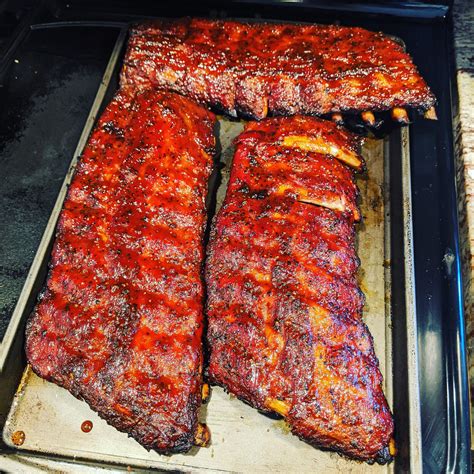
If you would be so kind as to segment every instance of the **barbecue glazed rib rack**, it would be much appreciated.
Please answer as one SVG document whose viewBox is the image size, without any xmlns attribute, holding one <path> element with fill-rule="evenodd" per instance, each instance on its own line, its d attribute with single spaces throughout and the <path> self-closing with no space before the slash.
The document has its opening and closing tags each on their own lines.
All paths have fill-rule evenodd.
<svg viewBox="0 0 474 474">
<path fill-rule="evenodd" d="M 59 219 L 47 283 L 27 326 L 26 353 L 33 370 L 40 376 L 66 388 L 77 397 L 84 400 L 114 427 L 128 433 L 149 449 L 165 453 L 188 451 L 195 444 L 204 444 L 209 435 L 197 419 L 202 389 L 203 285 L 201 279 L 204 234 L 206 219 L 205 199 L 214 156 L 214 115 L 192 101 L 176 94 L 150 91 L 130 96 L 119 91 L 103 113 L 82 154 Z"/>
<path fill-rule="evenodd" d="M 328 145 L 335 150 L 353 148 L 352 155 L 358 159 L 357 139 L 330 122 L 308 117 L 296 116 L 291 118 L 275 118 L 249 124 L 236 140 L 236 149 L 226 197 L 211 233 L 206 267 L 209 361 L 208 374 L 210 379 L 262 411 L 278 413 L 286 419 L 294 434 L 316 446 L 331 448 L 360 460 L 386 462 L 393 456 L 393 420 L 382 390 L 382 379 L 370 334 L 362 319 L 364 297 L 357 284 L 354 221 L 360 217 L 356 200 L 357 194 L 352 171 L 326 150 Z M 299 133 L 297 142 L 287 140 Z M 312 151 L 307 151 L 306 141 L 312 144 Z M 315 143 L 322 144 L 318 153 Z"/>
<path fill-rule="evenodd" d="M 392 117 L 401 122 L 408 122 L 406 107 L 425 112 L 426 118 L 435 118 L 435 98 L 401 44 L 386 35 L 357 28 L 310 25 L 250 23 L 189 18 L 171 21 L 167 20 L 138 25 L 132 29 L 121 78 L 121 86 L 145 89 L 152 87 L 174 90 L 233 116 L 241 115 L 260 120 L 270 114 L 286 115 L 303 114 L 334 114 L 333 119 L 341 123 L 343 112 L 359 112 L 366 123 L 371 126 L 375 125 L 374 111 L 392 110 Z"/>
</svg>

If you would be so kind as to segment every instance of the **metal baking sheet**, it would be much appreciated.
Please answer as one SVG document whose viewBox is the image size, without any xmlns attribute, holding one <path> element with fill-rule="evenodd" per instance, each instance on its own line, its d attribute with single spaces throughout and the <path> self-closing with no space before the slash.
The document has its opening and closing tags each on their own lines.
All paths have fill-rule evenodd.
<svg viewBox="0 0 474 474">
<path fill-rule="evenodd" d="M 212 433 L 212 442 L 209 448 L 194 449 L 187 455 L 160 456 L 156 453 L 147 451 L 125 434 L 119 432 L 98 417 L 85 403 L 76 399 L 65 390 L 39 378 L 27 367 L 22 379 L 4 430 L 4 440 L 10 447 L 31 452 L 97 462 L 105 462 L 147 468 L 166 468 L 187 471 L 203 470 L 239 472 L 258 471 L 293 472 L 307 472 L 317 468 L 322 472 L 392 472 L 392 466 L 367 465 L 347 460 L 334 453 L 320 451 L 302 442 L 291 434 L 283 421 L 276 421 L 264 416 L 219 388 L 213 388 L 210 402 L 202 408 L 201 419 L 207 423 Z M 367 299 L 363 317 L 374 338 L 375 348 L 384 378 L 385 392 L 391 405 L 392 399 L 392 383 L 391 364 L 392 342 L 390 336 L 390 285 L 387 281 L 389 261 L 387 239 L 388 216 L 385 210 L 387 181 L 383 140 L 367 140 L 363 150 L 369 172 L 358 179 L 361 196 L 363 223 L 358 226 L 358 252 L 361 259 L 360 283 Z M 221 160 L 226 165 L 222 171 L 222 181 L 217 193 L 218 206 L 224 196 L 232 155 L 232 140 L 242 130 L 243 124 L 220 119 Z M 81 431 L 81 424 L 87 420 L 92 421 L 93 427 L 89 434 Z M 25 434 L 22 446 L 16 446 L 13 441 L 19 431 Z"/>
<path fill-rule="evenodd" d="M 335 472 L 372 473 L 393 472 L 394 466 L 369 465 L 348 460 L 334 453 L 318 450 L 301 441 L 291 434 L 283 421 L 276 421 L 264 416 L 219 388 L 213 388 L 210 401 L 202 407 L 201 420 L 207 423 L 212 433 L 212 442 L 209 448 L 194 449 L 186 455 L 163 456 L 147 451 L 136 442 L 113 428 L 88 408 L 87 404 L 76 399 L 65 390 L 39 378 L 26 368 L 14 399 L 3 432 L 3 439 L 7 446 L 25 454 L 51 456 L 97 464 L 115 464 L 140 468 L 154 468 L 184 471 L 277 472 Z M 390 146 L 387 140 L 367 140 L 363 150 L 368 172 L 358 178 L 361 197 L 362 223 L 358 225 L 358 251 L 361 262 L 359 281 L 367 299 L 364 314 L 364 319 L 373 335 L 375 348 L 384 378 L 384 391 L 392 407 L 395 387 L 392 371 L 390 252 L 389 175 Z M 406 415 L 409 419 L 410 435 L 410 466 L 413 473 L 420 470 L 420 430 L 416 362 L 416 338 L 413 307 L 414 303 L 411 261 L 411 207 L 409 175 L 408 132 L 405 128 L 391 140 L 401 138 L 402 162 L 404 169 L 404 197 L 403 204 L 406 268 L 407 341 L 408 373 L 410 393 Z M 77 158 L 82 150 L 97 112 L 110 91 L 110 78 L 118 73 L 120 52 L 125 38 L 123 33 L 119 39 L 76 152 L 35 261 L 38 274 L 45 269 L 54 229 Z M 217 195 L 217 209 L 224 198 L 233 153 L 232 140 L 243 128 L 244 123 L 221 118 L 219 134 L 223 167 Z M 82 422 L 92 421 L 93 429 L 86 434 L 81 429 Z M 36 297 L 35 291 L 31 290 L 24 295 L 29 300 Z M 18 446 L 19 432 L 24 433 L 24 441 Z"/>
</svg>

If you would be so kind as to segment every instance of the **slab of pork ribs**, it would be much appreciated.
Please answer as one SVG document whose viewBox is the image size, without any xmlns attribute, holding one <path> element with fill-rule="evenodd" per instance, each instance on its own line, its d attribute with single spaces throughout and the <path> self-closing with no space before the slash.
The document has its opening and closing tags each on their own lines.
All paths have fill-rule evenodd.
<svg viewBox="0 0 474 474">
<path fill-rule="evenodd" d="M 414 108 L 421 112 L 431 110 L 436 100 L 401 44 L 385 34 L 354 27 L 258 23 L 185 18 L 176 20 L 161 20 L 139 25 L 132 28 L 121 77 L 121 85 L 142 89 L 153 87 L 173 90 L 234 116 L 239 115 L 260 119 L 270 115 L 317 114 L 393 110 L 395 119 L 408 120 L 404 108 Z M 371 124 L 373 115 L 367 119 Z"/>
<path fill-rule="evenodd" d="M 133 98 L 119 91 L 106 109 L 91 136 L 79 162 L 60 217 L 46 284 L 27 326 L 26 350 L 29 362 L 36 374 L 66 388 L 76 397 L 84 400 L 110 424 L 133 437 L 146 448 L 165 453 L 187 451 L 192 445 L 205 443 L 208 434 L 204 425 L 198 424 L 197 413 L 201 403 L 202 370 L 203 286 L 201 279 L 203 256 L 203 237 L 206 221 L 205 200 L 214 151 L 214 115 L 190 100 L 172 93 L 147 91 Z"/>
<path fill-rule="evenodd" d="M 211 353 L 208 371 L 211 382 L 218 384 L 258 409 L 283 415 L 296 435 L 314 445 L 332 449 L 359 460 L 384 462 L 390 460 L 392 448 L 393 420 L 382 390 L 382 379 L 370 334 L 362 319 L 364 298 L 357 284 L 356 274 L 359 263 L 356 253 L 354 223 L 358 218 L 357 191 L 352 172 L 343 162 L 363 165 L 358 152 L 359 139 L 330 122 L 308 117 L 296 116 L 292 118 L 275 118 L 249 124 L 237 140 L 229 186 L 224 203 L 215 220 L 211 234 L 206 267 L 206 280 L 208 288 L 208 341 Z"/>
</svg>

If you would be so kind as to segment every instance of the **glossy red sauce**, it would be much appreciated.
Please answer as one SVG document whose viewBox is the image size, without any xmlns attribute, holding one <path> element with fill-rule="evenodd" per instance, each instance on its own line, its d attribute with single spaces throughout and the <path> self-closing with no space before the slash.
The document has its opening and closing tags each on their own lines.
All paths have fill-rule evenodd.
<svg viewBox="0 0 474 474">
<path fill-rule="evenodd" d="M 351 171 L 331 156 L 284 147 L 280 139 L 287 134 L 298 134 L 309 138 L 322 137 L 336 147 L 357 149 L 357 139 L 330 122 L 308 117 L 266 119 L 262 122 L 249 124 L 237 140 L 228 190 L 211 235 L 206 266 L 208 330 L 208 340 L 211 351 L 208 372 L 211 380 L 259 409 L 283 413 L 294 434 L 317 446 L 334 449 L 356 459 L 386 461 L 390 458 L 389 441 L 393 433 L 393 420 L 382 390 L 382 379 L 368 329 L 362 321 L 363 296 L 357 284 L 356 274 L 359 262 L 355 250 L 354 214 L 356 190 Z M 330 208 L 334 196 L 347 196 L 348 207 L 338 212 Z M 283 173 L 270 166 L 282 162 L 290 164 Z M 302 195 L 320 204 L 316 205 L 301 200 Z M 278 191 L 282 184 L 288 185 L 284 194 Z"/>
<path fill-rule="evenodd" d="M 145 446 L 160 452 L 186 451 L 192 446 L 197 428 L 197 413 L 201 397 L 202 367 L 203 287 L 201 279 L 203 236 L 207 218 L 205 200 L 214 151 L 214 115 L 180 95 L 150 91 L 133 96 L 120 91 L 106 109 L 90 138 L 79 163 L 60 217 L 51 262 L 51 269 L 46 286 L 28 324 L 26 349 L 30 364 L 37 374 L 67 388 L 75 395 L 85 400 L 105 419 L 119 429 L 127 432 Z"/>
<path fill-rule="evenodd" d="M 314 114 L 347 111 L 386 110 L 395 107 L 409 107 L 426 110 L 435 103 L 434 97 L 403 47 L 387 35 L 353 27 L 311 25 L 255 23 L 190 18 L 174 20 L 162 20 L 139 25 L 132 29 L 121 78 L 122 85 L 143 88 L 156 87 L 174 90 L 233 115 L 241 114 L 260 119 L 270 114 L 292 115 L 297 113 Z"/>
<path fill-rule="evenodd" d="M 88 433 L 92 430 L 93 426 L 93 423 L 89 420 L 85 420 L 81 425 L 81 429 L 84 433 Z"/>
</svg>

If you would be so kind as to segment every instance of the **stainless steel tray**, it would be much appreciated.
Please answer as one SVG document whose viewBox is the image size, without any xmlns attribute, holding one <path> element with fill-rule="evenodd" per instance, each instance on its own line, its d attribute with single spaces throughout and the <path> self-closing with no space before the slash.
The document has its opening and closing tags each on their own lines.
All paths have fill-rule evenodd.
<svg viewBox="0 0 474 474">
<path fill-rule="evenodd" d="M 128 466 L 186 471 L 287 472 L 308 472 L 316 469 L 320 472 L 392 472 L 395 465 L 383 466 L 362 464 L 344 459 L 336 454 L 315 449 L 294 437 L 283 422 L 267 418 L 218 388 L 214 388 L 209 403 L 203 406 L 201 417 L 212 430 L 212 443 L 208 449 L 195 449 L 185 455 L 161 456 L 154 452 L 148 452 L 133 440 L 111 427 L 81 402 L 64 390 L 35 376 L 30 369 L 26 368 L 11 407 L 3 432 L 3 442 L 13 450 L 34 455 L 52 456 L 98 464 L 108 463 Z M 415 473 L 421 471 L 419 404 L 412 260 L 411 209 L 408 133 L 406 128 L 384 140 L 367 140 L 363 152 L 369 172 L 358 179 L 361 196 L 362 223 L 358 227 L 358 252 L 361 260 L 360 283 L 367 299 L 363 317 L 372 334 L 384 381 L 385 392 L 391 406 L 397 390 L 396 377 L 408 378 L 408 395 L 405 417 L 410 430 L 409 439 L 410 470 Z M 389 169 L 391 148 L 389 140 L 399 140 L 403 172 L 403 212 L 405 251 L 405 268 L 406 340 L 396 342 L 406 346 L 408 373 L 392 375 L 392 326 L 390 254 Z M 114 89 L 120 65 L 119 59 L 123 50 L 126 32 L 121 31 L 70 167 L 44 235 L 15 314 L 17 329 L 34 299 L 45 274 L 57 219 L 76 163 L 99 111 Z M 221 182 L 217 191 L 217 208 L 224 197 L 232 155 L 232 140 L 242 129 L 243 123 L 220 118 L 221 161 L 224 165 Z M 94 427 L 86 434 L 81 429 L 81 423 L 90 420 Z M 18 432 L 24 432 L 24 441 L 18 446 Z M 14 330 L 9 336 L 12 343 L 16 335 Z"/>
</svg>

